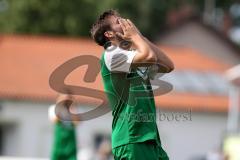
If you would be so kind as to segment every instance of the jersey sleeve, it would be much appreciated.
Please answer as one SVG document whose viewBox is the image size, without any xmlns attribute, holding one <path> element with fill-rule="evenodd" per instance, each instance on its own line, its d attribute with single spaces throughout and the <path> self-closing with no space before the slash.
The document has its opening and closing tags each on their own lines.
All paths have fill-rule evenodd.
<svg viewBox="0 0 240 160">
<path fill-rule="evenodd" d="M 57 105 L 53 104 L 49 107 L 48 112 L 48 117 L 51 122 L 56 122 L 58 118 L 57 117 L 55 111 L 56 106 Z"/>
<path fill-rule="evenodd" d="M 106 65 L 108 69 L 112 72 L 124 72 L 129 73 L 130 71 L 131 64 L 135 55 L 136 55 L 136 50 L 134 50 L 130 51 L 118 48 L 114 50 L 109 52 L 107 50 L 104 56 L 105 62 Z"/>
</svg>

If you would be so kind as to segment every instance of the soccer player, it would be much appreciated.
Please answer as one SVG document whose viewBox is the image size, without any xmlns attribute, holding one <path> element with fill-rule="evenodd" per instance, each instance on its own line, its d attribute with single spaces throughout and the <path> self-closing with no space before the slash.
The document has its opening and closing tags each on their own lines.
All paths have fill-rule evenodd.
<svg viewBox="0 0 240 160">
<path fill-rule="evenodd" d="M 54 104 L 49 107 L 49 111 L 48 112 L 50 121 L 54 124 L 54 141 L 50 159 L 53 160 L 77 160 L 77 141 L 76 137 L 75 128 L 77 124 L 77 120 L 75 122 L 73 117 L 72 119 L 73 121 L 61 121 L 61 119 L 57 116 L 55 111 L 58 104 Z M 69 91 L 66 91 L 70 94 L 64 95 L 65 94 L 60 94 L 57 99 L 57 103 L 61 102 L 65 100 L 73 100 L 73 99 L 71 95 Z M 71 108 L 67 102 L 63 103 L 61 103 L 61 115 L 66 115 L 67 111 Z"/>
<path fill-rule="evenodd" d="M 104 47 L 104 51 L 101 57 L 101 73 L 105 91 L 108 97 L 109 103 L 111 107 L 113 119 L 112 124 L 112 150 L 115 160 L 167 160 L 169 159 L 167 154 L 162 147 L 156 121 L 156 111 L 153 92 L 150 81 L 150 73 L 170 73 L 174 68 L 172 61 L 156 46 L 143 36 L 133 23 L 128 19 L 123 18 L 114 10 L 108 10 L 103 13 L 100 16 L 91 28 L 91 33 L 92 37 L 97 44 Z"/>
</svg>

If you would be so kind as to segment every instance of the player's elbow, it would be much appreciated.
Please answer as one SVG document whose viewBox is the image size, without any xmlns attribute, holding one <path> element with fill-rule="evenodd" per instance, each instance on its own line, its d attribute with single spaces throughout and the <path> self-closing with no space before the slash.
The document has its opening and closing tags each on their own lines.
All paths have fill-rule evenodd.
<svg viewBox="0 0 240 160">
<path fill-rule="evenodd" d="M 168 62 L 165 61 L 163 62 L 159 63 L 161 62 L 157 62 L 157 63 L 159 67 L 159 71 L 158 69 L 159 73 L 169 73 L 173 71 L 174 69 L 174 64 L 170 61 L 166 61 Z"/>
<path fill-rule="evenodd" d="M 173 63 L 172 62 L 167 65 L 167 69 L 166 73 L 168 73 L 172 72 L 175 68 Z"/>
<path fill-rule="evenodd" d="M 169 72 L 172 72 L 175 68 L 174 64 L 171 60 L 169 66 Z"/>
</svg>

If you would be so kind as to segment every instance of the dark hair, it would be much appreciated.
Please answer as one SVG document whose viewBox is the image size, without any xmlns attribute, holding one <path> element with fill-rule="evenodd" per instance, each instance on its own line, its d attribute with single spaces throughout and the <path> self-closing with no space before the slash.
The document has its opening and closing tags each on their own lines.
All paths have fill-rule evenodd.
<svg viewBox="0 0 240 160">
<path fill-rule="evenodd" d="M 101 46 L 106 46 L 107 42 L 109 42 L 109 40 L 104 34 L 106 31 L 111 30 L 111 23 L 110 23 L 108 18 L 111 16 L 120 16 L 120 14 L 115 10 L 111 9 L 103 12 L 92 26 L 91 30 L 90 31 L 92 37 L 97 44 Z"/>
</svg>

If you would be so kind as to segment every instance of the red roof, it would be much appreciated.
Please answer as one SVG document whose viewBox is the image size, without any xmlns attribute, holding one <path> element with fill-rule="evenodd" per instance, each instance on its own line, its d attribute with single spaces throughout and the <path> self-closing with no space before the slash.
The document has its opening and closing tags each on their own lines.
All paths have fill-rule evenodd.
<svg viewBox="0 0 240 160">
<path fill-rule="evenodd" d="M 0 38 L 0 71 L 1 75 L 0 84 L 0 95 L 1 99 L 13 99 L 28 100 L 45 101 L 47 100 L 54 101 L 58 93 L 50 88 L 49 83 L 49 75 L 60 65 L 72 58 L 81 55 L 92 55 L 100 58 L 103 50 L 102 47 L 98 46 L 90 39 L 80 38 L 82 39 L 64 38 L 55 37 L 33 36 L 2 35 Z M 193 94 L 181 94 L 173 92 L 160 97 L 156 97 L 156 105 L 160 107 L 169 107 L 175 109 L 186 109 L 190 107 L 194 110 L 199 111 L 205 110 L 208 111 L 226 111 L 228 102 L 227 97 L 221 96 L 191 95 Z M 208 70 L 221 73 L 230 67 L 223 63 L 205 56 L 197 51 L 190 48 L 169 46 L 159 46 L 165 53 L 171 57 L 175 64 L 176 70 L 180 70 L 189 69 L 197 71 Z M 88 87 L 103 91 L 103 86 L 100 73 L 94 83 L 87 83 L 82 80 L 85 73 L 87 66 L 82 66 L 73 71 L 66 79 L 65 82 L 69 84 Z M 81 103 L 95 105 L 101 102 L 101 100 L 97 100 L 89 97 L 78 96 Z"/>
</svg>

